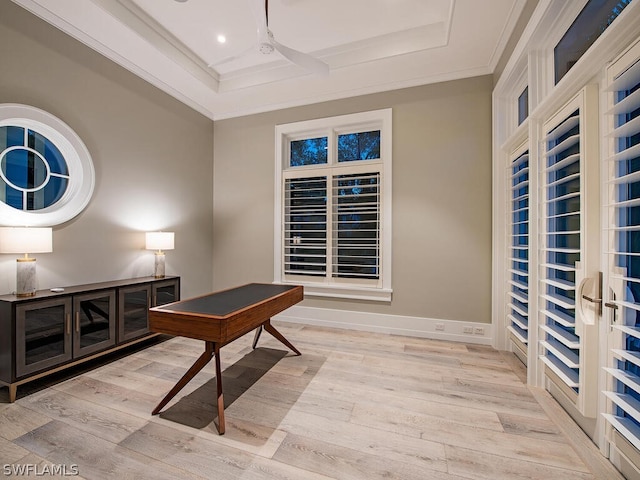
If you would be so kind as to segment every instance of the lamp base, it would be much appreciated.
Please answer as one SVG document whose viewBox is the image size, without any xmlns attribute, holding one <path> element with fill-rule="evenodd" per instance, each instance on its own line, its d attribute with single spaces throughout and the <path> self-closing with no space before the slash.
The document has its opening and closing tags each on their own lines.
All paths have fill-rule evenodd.
<svg viewBox="0 0 640 480">
<path fill-rule="evenodd" d="M 154 269 L 154 278 L 161 278 L 165 277 L 165 254 L 160 252 L 155 252 Z"/>
<path fill-rule="evenodd" d="M 18 258 L 17 263 L 16 290 L 16 297 L 28 297 L 36 295 L 36 258 Z"/>
</svg>

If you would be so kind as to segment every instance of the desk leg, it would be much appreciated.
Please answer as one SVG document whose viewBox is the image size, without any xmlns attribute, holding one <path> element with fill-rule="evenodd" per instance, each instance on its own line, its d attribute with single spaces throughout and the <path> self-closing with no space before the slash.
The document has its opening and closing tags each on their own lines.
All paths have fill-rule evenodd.
<svg viewBox="0 0 640 480">
<path fill-rule="evenodd" d="M 260 337 L 263 327 L 261 324 L 256 330 L 254 336 L 254 338 L 252 346 L 253 349 L 256 349 L 258 341 Z"/>
<path fill-rule="evenodd" d="M 271 324 L 269 318 L 263 325 L 265 330 L 268 332 L 286 346 L 292 350 L 298 356 L 302 354 Z"/>
<path fill-rule="evenodd" d="M 220 354 L 220 346 L 216 343 L 214 344 L 215 362 L 216 379 L 217 387 L 217 398 L 218 418 L 219 422 L 218 429 L 220 435 L 224 435 L 225 431 L 224 403 L 222 385 L 221 365 Z"/>
<path fill-rule="evenodd" d="M 152 410 L 152 415 L 158 414 L 163 407 L 210 361 L 214 353 L 214 350 L 218 349 L 217 345 L 213 342 L 205 341 L 205 351 L 196 361 L 156 407 Z M 217 365 L 217 371 L 219 368 Z"/>
</svg>

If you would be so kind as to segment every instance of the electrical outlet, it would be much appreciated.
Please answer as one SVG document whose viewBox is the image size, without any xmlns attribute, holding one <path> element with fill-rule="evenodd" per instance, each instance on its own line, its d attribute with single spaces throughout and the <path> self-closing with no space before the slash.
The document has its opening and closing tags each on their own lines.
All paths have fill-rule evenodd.
<svg viewBox="0 0 640 480">
<path fill-rule="evenodd" d="M 435 326 L 435 330 L 438 331 L 444 331 L 445 329 L 444 324 L 440 323 L 437 323 Z"/>
<path fill-rule="evenodd" d="M 482 327 L 475 327 L 474 330 L 474 334 L 477 335 L 484 335 L 484 328 Z"/>
<path fill-rule="evenodd" d="M 464 327 L 463 329 L 463 333 L 466 334 L 473 334 L 473 327 Z"/>
</svg>

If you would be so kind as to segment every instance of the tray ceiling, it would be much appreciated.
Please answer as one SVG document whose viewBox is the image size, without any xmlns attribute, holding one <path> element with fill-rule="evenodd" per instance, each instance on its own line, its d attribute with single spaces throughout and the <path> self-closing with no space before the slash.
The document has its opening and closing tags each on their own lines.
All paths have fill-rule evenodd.
<svg viewBox="0 0 640 480">
<path fill-rule="evenodd" d="M 267 55 L 258 52 L 257 24 L 248 0 L 61 0 L 12 0 L 18 4 L 200 112 L 215 120 L 358 95 L 492 73 L 526 0 L 269 0 L 268 6 L 269 27 L 278 43 L 323 60 L 331 68 L 328 76 L 314 74 L 288 61 L 277 52 Z M 219 43 L 220 34 L 227 40 Z"/>
</svg>

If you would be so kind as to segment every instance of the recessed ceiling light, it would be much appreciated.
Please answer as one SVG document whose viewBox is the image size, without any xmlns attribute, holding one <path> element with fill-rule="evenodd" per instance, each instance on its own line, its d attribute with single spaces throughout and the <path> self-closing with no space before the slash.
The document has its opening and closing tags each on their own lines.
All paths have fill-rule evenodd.
<svg viewBox="0 0 640 480">
<path fill-rule="evenodd" d="M 221 34 L 220 33 L 217 37 L 217 41 L 222 44 L 226 43 L 226 39 L 225 35 Z"/>
</svg>

